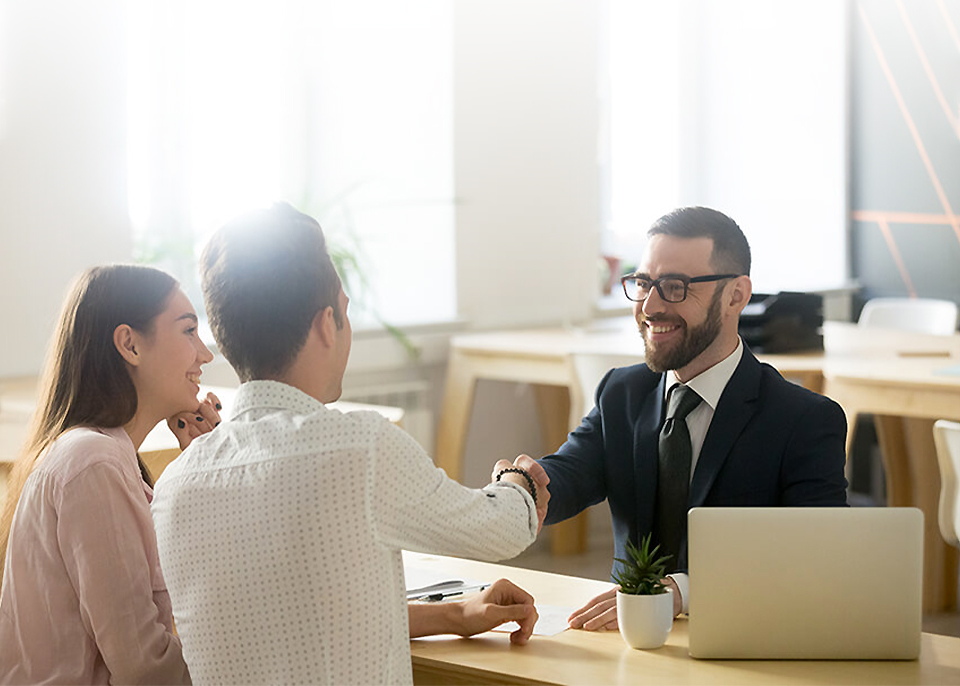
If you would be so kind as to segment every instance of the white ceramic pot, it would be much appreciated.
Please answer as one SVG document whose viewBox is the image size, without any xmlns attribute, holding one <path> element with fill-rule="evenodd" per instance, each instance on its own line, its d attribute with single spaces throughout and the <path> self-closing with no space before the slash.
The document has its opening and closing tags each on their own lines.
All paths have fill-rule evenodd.
<svg viewBox="0 0 960 686">
<path fill-rule="evenodd" d="M 619 630 L 626 643 L 636 649 L 653 649 L 661 647 L 666 641 L 673 624 L 673 591 L 669 588 L 666 593 L 651 595 L 630 595 L 617 592 L 617 607 Z"/>
</svg>

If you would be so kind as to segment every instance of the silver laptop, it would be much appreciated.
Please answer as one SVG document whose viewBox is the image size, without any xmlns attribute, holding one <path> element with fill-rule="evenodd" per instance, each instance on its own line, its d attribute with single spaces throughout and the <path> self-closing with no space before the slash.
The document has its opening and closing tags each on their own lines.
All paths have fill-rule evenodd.
<svg viewBox="0 0 960 686">
<path fill-rule="evenodd" d="M 914 659 L 919 656 L 921 631 L 923 515 L 917 508 L 694 508 L 688 514 L 690 595 L 689 650 L 694 658 L 788 659 Z"/>
</svg>

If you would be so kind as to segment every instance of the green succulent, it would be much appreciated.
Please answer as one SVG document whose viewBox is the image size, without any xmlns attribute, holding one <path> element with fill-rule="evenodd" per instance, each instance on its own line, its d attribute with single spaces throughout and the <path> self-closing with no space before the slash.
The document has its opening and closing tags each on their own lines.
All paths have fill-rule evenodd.
<svg viewBox="0 0 960 686">
<path fill-rule="evenodd" d="M 625 547 L 630 560 L 615 558 L 622 565 L 613 575 L 613 579 L 620 587 L 622 593 L 633 595 L 652 595 L 665 593 L 667 589 L 662 582 L 666 568 L 666 563 L 671 559 L 669 555 L 658 557 L 659 545 L 650 550 L 651 534 L 647 534 L 642 540 L 639 548 L 628 540 Z"/>
</svg>

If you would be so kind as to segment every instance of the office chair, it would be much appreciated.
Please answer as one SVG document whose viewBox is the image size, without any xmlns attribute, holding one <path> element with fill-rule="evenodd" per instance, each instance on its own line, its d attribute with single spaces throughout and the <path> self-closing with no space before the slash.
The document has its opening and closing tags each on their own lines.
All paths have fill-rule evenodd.
<svg viewBox="0 0 960 686">
<path fill-rule="evenodd" d="M 571 353 L 570 362 L 573 372 L 574 382 L 570 390 L 570 430 L 579 425 L 580 421 L 593 409 L 596 387 L 605 374 L 612 368 L 632 365 L 643 361 L 642 355 L 638 354 L 584 351 Z M 564 537 L 572 541 L 560 546 L 554 543 L 554 551 L 563 550 L 563 554 L 574 552 L 580 553 L 584 551 L 588 534 L 589 511 L 604 509 L 602 502 L 585 510 L 567 525 Z"/>
<path fill-rule="evenodd" d="M 934 437 L 941 478 L 941 488 L 939 504 L 939 524 L 942 536 L 946 542 L 956 547 L 960 547 L 960 496 L 960 427 L 960 423 L 939 419 L 934 425 Z"/>
<path fill-rule="evenodd" d="M 879 328 L 894 329 L 907 332 L 948 336 L 956 333 L 960 314 L 957 304 L 951 301 L 921 298 L 888 298 L 881 297 L 868 300 L 864 306 L 857 323 L 860 328 Z M 852 480 L 852 475 L 856 473 L 873 482 L 872 475 L 875 467 L 869 463 L 863 464 L 858 460 L 848 469 L 848 479 Z M 865 425 L 872 422 L 871 416 L 863 415 L 850 430 L 860 435 L 857 445 L 864 445 L 862 436 L 866 430 Z M 872 491 L 870 504 L 881 496 Z M 868 441 L 872 443 L 874 439 L 869 437 Z"/>
<path fill-rule="evenodd" d="M 881 327 L 919 333 L 939 335 L 950 335 L 957 331 L 960 314 L 957 304 L 951 301 L 919 298 L 873 298 L 865 303 L 857 324 L 862 327 Z"/>
<path fill-rule="evenodd" d="M 572 416 L 579 412 L 579 417 L 571 416 L 571 429 L 577 425 L 579 419 L 585 416 L 593 409 L 596 389 L 599 382 L 608 371 L 613 368 L 633 365 L 644 361 L 640 354 L 619 353 L 583 352 L 571 353 L 571 360 L 578 389 L 579 405 L 572 397 L 571 410 Z"/>
</svg>

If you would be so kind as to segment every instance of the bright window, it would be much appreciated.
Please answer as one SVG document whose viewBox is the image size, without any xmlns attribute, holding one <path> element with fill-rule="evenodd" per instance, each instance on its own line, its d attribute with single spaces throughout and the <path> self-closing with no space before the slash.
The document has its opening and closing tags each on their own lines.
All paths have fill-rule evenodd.
<svg viewBox="0 0 960 686">
<path fill-rule="evenodd" d="M 847 3 L 830 0 L 784 3 L 761 0 L 703 0 L 665 3 L 646 0 L 611 0 L 609 15 L 609 213 L 602 250 L 622 257 L 626 265 L 641 255 L 646 230 L 657 217 L 679 205 L 706 205 L 725 212 L 738 222 L 751 243 L 754 261 L 753 279 L 756 292 L 823 289 L 844 285 L 848 277 L 847 226 Z"/>
<path fill-rule="evenodd" d="M 453 6 L 444 0 L 352 0 L 348 2 L 181 0 L 129 3 L 129 147 L 130 209 L 139 256 L 177 274 L 199 306 L 195 260 L 208 236 L 227 219 L 247 209 L 283 199 L 318 219 L 333 246 L 359 256 L 363 279 L 347 275 L 353 303 L 375 303 L 377 312 L 392 324 L 450 320 L 456 311 L 453 251 L 452 56 Z M 374 316 L 352 308 L 355 325 L 374 324 Z"/>
</svg>

